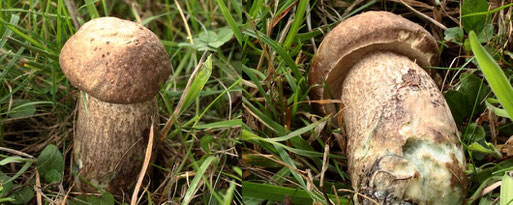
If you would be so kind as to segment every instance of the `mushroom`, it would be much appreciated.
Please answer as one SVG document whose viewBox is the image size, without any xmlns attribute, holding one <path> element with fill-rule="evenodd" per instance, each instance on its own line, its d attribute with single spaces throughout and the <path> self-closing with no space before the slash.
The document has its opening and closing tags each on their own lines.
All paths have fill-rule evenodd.
<svg viewBox="0 0 513 205">
<path fill-rule="evenodd" d="M 344 106 L 339 110 L 332 104 L 317 105 L 316 109 L 323 114 L 343 113 L 343 119 L 348 136 L 347 141 L 348 168 L 354 190 L 365 195 L 382 204 L 462 204 L 466 192 L 465 157 L 458 135 L 458 131 L 450 110 L 443 96 L 430 76 L 420 66 L 434 66 L 438 60 L 438 49 L 435 39 L 422 27 L 400 16 L 387 12 L 366 12 L 343 21 L 324 38 L 313 60 L 309 73 L 309 85 L 316 85 L 309 94 L 313 99 L 320 100 L 339 98 Z M 363 204 L 371 204 L 370 200 L 355 196 L 355 202 Z"/>
<path fill-rule="evenodd" d="M 59 60 L 62 70 L 71 83 L 86 94 L 83 99 L 79 99 L 78 112 L 78 117 L 75 128 L 73 154 L 79 177 L 74 178 L 80 190 L 89 192 L 94 191 L 93 187 L 78 178 L 82 177 L 87 180 L 90 184 L 113 193 L 120 193 L 128 191 L 135 182 L 145 156 L 144 153 L 152 123 L 157 123 L 158 110 L 154 96 L 158 93 L 161 84 L 165 82 L 170 74 L 170 64 L 165 49 L 157 36 L 145 27 L 133 22 L 112 17 L 105 17 L 92 20 L 83 25 L 65 44 L 61 51 Z"/>
</svg>

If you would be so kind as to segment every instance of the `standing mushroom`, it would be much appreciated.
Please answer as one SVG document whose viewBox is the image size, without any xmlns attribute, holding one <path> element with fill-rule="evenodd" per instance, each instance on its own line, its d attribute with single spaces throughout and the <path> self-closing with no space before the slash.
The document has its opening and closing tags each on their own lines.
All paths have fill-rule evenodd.
<svg viewBox="0 0 513 205">
<path fill-rule="evenodd" d="M 75 128 L 74 144 L 73 151 L 78 174 L 95 186 L 106 190 L 112 193 L 126 192 L 135 182 L 145 157 L 144 153 L 152 123 L 157 123 L 158 113 L 155 96 L 160 89 L 160 85 L 166 81 L 170 73 L 170 65 L 167 54 L 162 44 L 157 36 L 145 27 L 136 23 L 112 17 L 105 17 L 92 20 L 83 25 L 66 43 L 62 49 L 59 60 L 62 70 L 72 84 L 87 94 L 84 99 L 79 99 L 78 118 Z M 92 192 L 95 190 L 78 178 L 74 179 L 82 191 Z"/>
<path fill-rule="evenodd" d="M 356 192 L 362 193 L 383 204 L 462 204 L 466 191 L 465 158 L 459 139 L 457 128 L 447 104 L 435 83 L 421 67 L 435 65 L 438 59 L 438 47 L 433 37 L 422 27 L 400 16 L 387 12 L 367 12 L 348 19 L 341 23 L 325 37 L 316 54 L 310 69 L 309 78 L 310 85 L 323 85 L 312 88 L 311 97 L 318 100 L 337 98 L 341 99 L 343 104 L 343 117 L 348 136 L 347 150 L 349 169 L 352 185 Z M 333 104 L 317 106 L 320 112 L 325 114 L 339 112 Z M 370 204 L 370 200 L 355 196 L 356 203 Z"/>
</svg>

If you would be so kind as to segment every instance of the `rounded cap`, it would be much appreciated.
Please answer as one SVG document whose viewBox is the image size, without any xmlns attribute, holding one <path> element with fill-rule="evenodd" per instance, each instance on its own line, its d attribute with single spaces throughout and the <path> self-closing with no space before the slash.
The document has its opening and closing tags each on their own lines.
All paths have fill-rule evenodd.
<svg viewBox="0 0 513 205">
<path fill-rule="evenodd" d="M 166 81 L 170 74 L 170 64 L 164 47 L 157 36 L 142 25 L 133 22 L 112 17 L 95 18 L 83 25 L 65 44 L 60 53 L 59 62 L 64 73 L 71 83 L 79 89 L 100 100 L 105 102 L 122 104 L 139 103 L 149 100 L 155 96 L 160 89 L 160 85 Z"/>
<path fill-rule="evenodd" d="M 371 11 L 349 18 L 342 22 L 330 32 L 327 35 L 323 40 L 317 52 L 314 57 L 309 73 L 309 85 L 317 84 L 322 85 L 326 82 L 325 86 L 317 86 L 311 89 L 310 95 L 313 99 L 318 100 L 341 98 L 342 83 L 349 70 L 365 55 L 370 52 L 378 50 L 390 51 L 402 55 L 406 56 L 421 66 L 428 66 L 435 65 L 438 60 L 438 47 L 434 38 L 421 26 L 402 17 L 389 12 L 381 12 Z M 324 114 L 335 113 L 336 111 L 334 104 L 324 104 L 317 107 L 318 111 Z"/>
</svg>

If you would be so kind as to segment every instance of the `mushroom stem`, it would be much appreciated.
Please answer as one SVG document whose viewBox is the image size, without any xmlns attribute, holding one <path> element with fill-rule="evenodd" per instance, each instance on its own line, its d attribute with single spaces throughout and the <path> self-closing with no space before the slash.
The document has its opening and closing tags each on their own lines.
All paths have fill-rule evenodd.
<svg viewBox="0 0 513 205">
<path fill-rule="evenodd" d="M 103 102 L 91 96 L 87 95 L 86 100 L 87 105 L 85 106 L 82 99 L 79 99 L 79 110 L 74 141 L 74 158 L 78 171 L 78 175 L 82 177 L 95 186 L 116 194 L 127 192 L 129 188 L 133 186 L 144 159 L 145 149 L 152 122 L 157 120 L 158 109 L 154 99 L 142 103 L 126 104 L 118 104 Z M 74 179 L 82 191 L 91 192 L 96 190 L 78 178 Z"/>
<path fill-rule="evenodd" d="M 410 201 L 419 204 L 462 204 L 465 186 L 464 172 L 465 168 L 464 154 L 459 146 L 457 134 L 457 128 L 447 104 L 434 82 L 426 72 L 414 62 L 407 57 L 389 51 L 377 51 L 365 55 L 350 69 L 342 85 L 342 93 L 341 98 L 344 105 L 344 120 L 348 136 L 348 145 L 347 150 L 349 161 L 349 168 L 353 186 L 357 192 L 363 193 L 373 198 L 383 204 L 393 204 Z M 358 203 L 366 204 L 371 202 L 362 199 L 356 199 Z"/>
</svg>

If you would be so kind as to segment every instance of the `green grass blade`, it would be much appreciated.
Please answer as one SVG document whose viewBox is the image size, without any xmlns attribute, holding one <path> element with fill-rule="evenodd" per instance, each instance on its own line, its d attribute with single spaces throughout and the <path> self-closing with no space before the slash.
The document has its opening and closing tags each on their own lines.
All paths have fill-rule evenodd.
<svg viewBox="0 0 513 205">
<path fill-rule="evenodd" d="M 255 69 L 252 69 L 248 68 L 244 65 L 242 65 L 242 72 L 246 73 L 250 79 L 257 87 L 262 97 L 263 96 L 264 97 L 266 101 L 269 105 L 270 110 L 272 113 L 276 113 L 276 109 L 275 108 L 274 103 L 271 99 L 271 98 L 267 93 L 263 87 L 260 82 L 261 80 L 257 78 L 257 77 L 253 72 L 257 73 L 259 72 Z"/>
<path fill-rule="evenodd" d="M 259 141 L 266 142 L 275 146 L 276 147 L 282 148 L 288 151 L 302 156 L 309 157 L 323 157 L 323 153 L 318 152 L 314 151 L 310 151 L 306 150 L 293 148 L 272 140 L 271 139 L 273 138 L 264 138 L 254 134 L 247 130 L 243 129 L 241 133 L 241 137 L 243 141 L 249 141 L 254 140 L 256 144 Z M 335 155 L 330 154 L 329 156 L 332 158 L 343 158 L 343 157 Z"/>
<path fill-rule="evenodd" d="M 231 0 L 232 7 L 235 11 L 235 12 L 239 18 L 240 19 L 244 18 L 243 17 L 241 7 L 242 9 L 242 1 L 235 0 Z"/>
<path fill-rule="evenodd" d="M 8 180 L 1 183 L 8 183 L 16 179 L 24 173 L 25 173 L 32 164 L 34 162 L 30 161 L 27 161 L 20 170 L 16 171 L 18 172 Z"/>
<path fill-rule="evenodd" d="M 242 182 L 242 192 L 244 197 L 249 197 L 269 200 L 278 201 L 282 202 L 285 196 L 289 196 L 292 203 L 300 205 L 303 204 L 307 204 L 309 205 L 313 203 L 313 201 L 307 192 L 307 191 L 303 190 L 285 187 L 275 185 L 267 184 L 262 184 L 250 182 Z M 349 200 L 345 198 L 341 198 L 342 205 L 343 204 L 349 203 Z M 335 202 L 335 196 L 331 194 L 327 195 Z"/>
<path fill-rule="evenodd" d="M 236 127 L 240 127 L 242 124 L 242 120 L 240 119 L 236 119 L 232 120 L 228 120 L 219 122 L 217 122 L 201 125 L 195 126 L 195 129 L 213 129 L 217 128 Z"/>
<path fill-rule="evenodd" d="M 101 17 L 100 16 L 94 4 L 97 1 L 89 0 L 85 0 L 87 9 L 89 14 L 91 18 L 92 19 L 97 18 Z"/>
<path fill-rule="evenodd" d="M 293 22 L 291 27 L 284 42 L 283 47 L 286 49 L 290 48 L 300 28 L 303 24 L 304 18 L 303 18 L 306 12 L 306 8 L 308 4 L 308 0 L 300 0 L 297 7 Z"/>
<path fill-rule="evenodd" d="M 34 39 L 30 37 L 16 28 L 14 25 L 7 22 L 2 19 L 0 19 L 0 24 L 4 24 L 5 26 L 6 27 L 12 31 L 19 36 L 30 42 L 32 44 L 41 49 L 45 49 L 46 47 L 42 44 Z"/>
<path fill-rule="evenodd" d="M 329 116 L 323 118 L 322 119 L 310 124 L 309 125 L 296 130 L 284 136 L 272 138 L 268 139 L 277 142 L 284 141 L 288 140 L 294 137 L 299 136 L 313 129 L 323 122 L 329 119 Z"/>
<path fill-rule="evenodd" d="M 196 191 L 196 189 L 199 185 L 200 181 L 201 180 L 203 175 L 207 169 L 213 161 L 213 160 L 217 159 L 216 157 L 212 156 L 210 156 L 203 162 L 197 171 L 195 176 L 192 181 L 188 189 L 182 202 L 182 205 L 187 205 L 191 201 L 193 196 Z"/>
<path fill-rule="evenodd" d="M 11 36 L 13 32 L 13 31 L 9 29 L 5 29 L 4 33 L 3 34 L 1 39 L 0 40 L 0 49 L 2 49 L 7 41 L 7 38 Z M 13 25 L 17 25 L 17 24 L 19 20 L 19 16 L 17 15 L 12 14 L 11 17 L 10 21 L 9 23 Z"/>
<path fill-rule="evenodd" d="M 492 14 L 500 11 L 509 7 L 513 6 L 513 3 L 512 3 L 505 5 L 489 11 L 483 12 L 478 12 L 467 14 L 460 17 L 463 18 L 475 16 L 479 16 Z"/>
<path fill-rule="evenodd" d="M 226 6 L 224 2 L 224 0 L 217 0 L 218 5 L 222 13 L 231 29 L 232 29 L 233 33 L 240 45 L 242 45 L 242 41 L 243 37 L 239 27 L 238 28 L 238 24 L 235 21 L 229 10 Z"/>
<path fill-rule="evenodd" d="M 223 200 L 223 205 L 230 205 L 232 204 L 233 196 L 235 190 L 235 186 L 236 187 L 234 182 L 232 182 L 231 181 L 230 186 L 227 191 L 225 195 L 224 202 Z"/>
<path fill-rule="evenodd" d="M 470 31 L 470 41 L 472 50 L 487 81 L 501 104 L 509 115 L 509 116 L 513 116 L 513 88 L 509 82 L 505 74 L 492 57 L 484 48 L 479 42 L 479 41 L 474 31 Z"/>
<path fill-rule="evenodd" d="M 243 98 L 243 103 L 248 106 L 253 113 L 268 127 L 272 129 L 272 130 L 276 132 L 280 135 L 285 135 L 286 133 L 286 129 L 279 123 L 275 121 L 268 116 L 263 113 L 262 111 L 257 108 L 252 104 L 245 98 Z"/>
<path fill-rule="evenodd" d="M 210 76 L 212 72 L 212 60 L 211 56 L 209 56 L 204 63 L 201 70 L 199 70 L 195 77 L 193 78 L 195 78 L 191 84 L 190 88 L 185 97 L 183 105 L 181 109 L 181 113 L 182 112 L 194 102 L 199 95 L 201 91 L 210 77 Z"/>
<path fill-rule="evenodd" d="M 292 71 L 296 79 L 300 79 L 303 76 L 292 58 L 277 42 L 271 39 L 267 36 L 260 32 L 255 32 L 254 30 L 248 29 L 249 30 L 242 32 L 245 34 L 254 38 L 261 39 L 265 44 L 270 46 L 272 49 L 276 51 L 281 58 L 282 58 Z"/>
<path fill-rule="evenodd" d="M 221 99 L 221 97 L 228 93 L 230 91 L 242 81 L 242 79 L 240 79 L 238 80 L 228 87 L 219 95 L 208 105 L 207 105 L 201 113 L 200 115 L 196 116 L 197 118 L 192 120 L 195 120 L 193 127 L 194 128 L 199 121 L 210 109 L 214 104 L 215 103 Z M 238 124 L 241 125 L 242 123 Z"/>
</svg>

